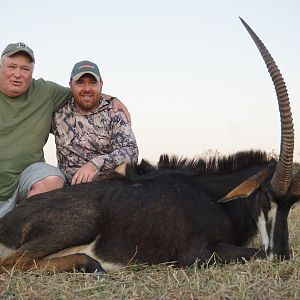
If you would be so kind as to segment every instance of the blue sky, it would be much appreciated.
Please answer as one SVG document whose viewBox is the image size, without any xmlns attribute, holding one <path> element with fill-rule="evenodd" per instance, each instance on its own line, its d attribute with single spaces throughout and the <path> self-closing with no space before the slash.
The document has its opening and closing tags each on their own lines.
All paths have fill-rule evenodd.
<svg viewBox="0 0 300 300">
<path fill-rule="evenodd" d="M 300 58 L 300 1 L 259 0 L 243 1 L 160 0 L 145 1 L 141 0 L 79 1 L 22 1 L 13 0 L 2 5 L 0 22 L 1 34 L 0 46 L 2 50 L 10 42 L 23 41 L 33 48 L 36 58 L 34 77 L 50 80 L 67 86 L 71 69 L 78 60 L 87 59 L 97 63 L 104 79 L 104 92 L 119 97 L 128 107 L 132 116 L 133 127 L 140 150 L 140 156 L 156 163 L 161 153 L 167 153 L 191 157 L 201 155 L 211 149 L 227 154 L 246 149 L 259 149 L 279 152 L 280 132 L 277 102 L 273 85 L 257 49 L 239 20 L 239 16 L 243 17 L 264 42 L 281 70 L 288 87 L 296 132 L 295 160 L 300 162 L 300 91 L 299 80 Z M 55 149 L 52 137 L 45 148 L 46 160 L 55 165 Z"/>
</svg>

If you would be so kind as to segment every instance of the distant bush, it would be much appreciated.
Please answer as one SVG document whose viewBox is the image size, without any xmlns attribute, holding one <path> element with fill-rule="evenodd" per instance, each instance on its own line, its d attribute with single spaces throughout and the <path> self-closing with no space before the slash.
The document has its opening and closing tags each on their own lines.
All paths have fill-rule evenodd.
<svg viewBox="0 0 300 300">
<path fill-rule="evenodd" d="M 300 170 L 300 163 L 299 162 L 295 162 L 293 165 L 293 172 L 298 172 L 296 171 Z"/>
</svg>

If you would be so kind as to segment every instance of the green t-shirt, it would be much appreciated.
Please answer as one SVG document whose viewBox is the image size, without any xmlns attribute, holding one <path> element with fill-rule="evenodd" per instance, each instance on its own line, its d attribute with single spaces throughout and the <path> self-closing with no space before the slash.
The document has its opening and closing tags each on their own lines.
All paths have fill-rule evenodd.
<svg viewBox="0 0 300 300">
<path fill-rule="evenodd" d="M 21 172 L 29 165 L 36 162 L 44 161 L 44 157 L 43 148 L 48 138 L 51 126 L 52 114 L 66 102 L 71 96 L 70 89 L 59 85 L 55 83 L 41 79 L 37 80 L 33 79 L 29 89 L 26 93 L 18 97 L 9 97 L 0 91 L 0 201 L 7 200 L 13 193 L 17 186 Z"/>
</svg>

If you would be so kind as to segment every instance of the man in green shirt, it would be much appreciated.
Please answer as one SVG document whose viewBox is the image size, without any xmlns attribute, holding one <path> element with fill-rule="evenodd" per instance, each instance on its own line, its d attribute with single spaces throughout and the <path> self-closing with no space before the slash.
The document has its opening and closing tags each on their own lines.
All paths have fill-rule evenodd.
<svg viewBox="0 0 300 300">
<path fill-rule="evenodd" d="M 51 126 L 52 116 L 55 111 L 61 107 L 72 97 L 70 89 L 59 85 L 53 82 L 32 78 L 35 60 L 33 51 L 25 44 L 20 42 L 13 44 L 9 44 L 4 50 L 1 56 L 0 65 L 0 218 L 13 208 L 17 201 L 21 201 L 35 194 L 49 191 L 63 186 L 65 180 L 64 176 L 59 169 L 45 163 L 43 148 L 47 141 Z M 118 100 L 114 102 L 114 109 L 123 111 L 128 114 L 125 106 Z M 110 98 L 110 96 L 102 95 L 106 98 Z"/>
</svg>

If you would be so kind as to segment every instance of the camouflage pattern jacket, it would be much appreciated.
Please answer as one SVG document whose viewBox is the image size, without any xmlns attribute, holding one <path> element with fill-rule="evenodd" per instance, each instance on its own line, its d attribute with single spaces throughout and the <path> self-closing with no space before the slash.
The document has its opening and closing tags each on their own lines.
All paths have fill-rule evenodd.
<svg viewBox="0 0 300 300">
<path fill-rule="evenodd" d="M 102 99 L 101 103 L 95 111 L 82 115 L 77 109 L 75 105 L 74 99 L 72 99 L 56 112 L 53 117 L 52 132 L 55 136 L 57 151 L 58 166 L 65 175 L 68 183 L 70 183 L 73 176 L 79 168 L 88 162 L 92 162 L 98 169 L 98 175 L 106 174 L 110 170 L 123 163 L 136 162 L 138 158 L 138 149 L 135 137 L 131 127 L 126 118 L 122 112 L 113 113 L 110 117 L 109 112 L 112 108 L 111 104 L 107 101 Z"/>
</svg>

